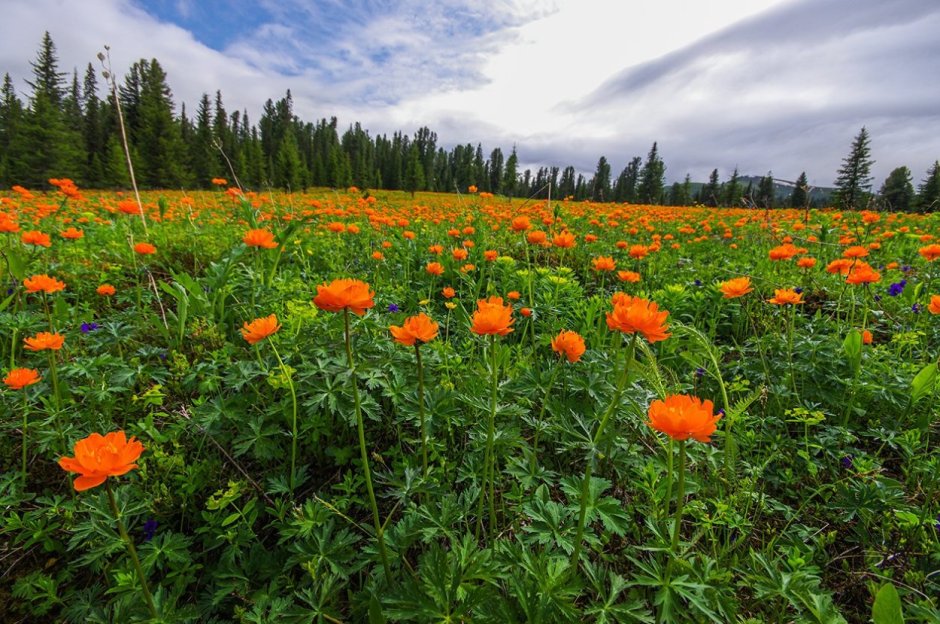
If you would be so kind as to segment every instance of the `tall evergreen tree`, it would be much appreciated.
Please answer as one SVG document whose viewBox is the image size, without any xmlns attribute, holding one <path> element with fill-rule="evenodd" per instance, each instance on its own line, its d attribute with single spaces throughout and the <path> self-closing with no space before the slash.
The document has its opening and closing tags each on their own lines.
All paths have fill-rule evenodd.
<svg viewBox="0 0 940 624">
<path fill-rule="evenodd" d="M 501 186 L 501 193 L 510 197 L 514 197 L 517 182 L 518 172 L 517 174 L 518 162 L 518 158 L 515 146 L 514 146 L 510 155 L 506 162 L 506 164 Z"/>
<path fill-rule="evenodd" d="M 604 202 L 610 200 L 610 184 L 611 168 L 605 156 L 600 156 L 594 176 L 591 183 L 591 197 L 593 201 Z"/>
<path fill-rule="evenodd" d="M 660 204 L 663 195 L 665 167 L 663 160 L 658 156 L 658 147 L 656 142 L 654 142 L 641 171 L 639 176 L 638 199 L 641 203 L 654 204 Z"/>
<path fill-rule="evenodd" d="M 622 202 L 636 203 L 637 199 L 637 186 L 639 179 L 640 170 L 642 165 L 642 158 L 637 156 L 630 161 L 619 175 L 614 186 L 613 193 L 613 201 Z"/>
<path fill-rule="evenodd" d="M 410 193 L 414 197 L 415 193 L 425 185 L 424 170 L 421 158 L 421 151 L 419 145 L 413 141 L 410 147 L 404 173 L 404 190 Z"/>
<path fill-rule="evenodd" d="M 865 207 L 868 201 L 870 185 L 873 178 L 870 176 L 871 167 L 874 162 L 870 157 L 870 138 L 864 125 L 853 141 L 850 154 L 843 161 L 834 184 L 837 188 L 837 203 L 844 210 L 856 210 Z"/>
<path fill-rule="evenodd" d="M 723 185 L 722 200 L 723 206 L 736 207 L 740 202 L 741 194 L 742 190 L 739 181 L 739 175 L 738 168 L 735 167 L 731 176 L 727 183 Z"/>
<path fill-rule="evenodd" d="M 83 172 L 83 177 L 85 184 L 93 188 L 98 188 L 105 184 L 104 163 L 106 156 L 106 145 L 105 126 L 103 116 L 106 111 L 97 93 L 97 76 L 93 65 L 89 62 L 85 73 L 82 92 L 83 104 L 83 120 L 81 125 L 85 152 L 85 166 Z"/>
<path fill-rule="evenodd" d="M 807 177 L 804 170 L 797 179 L 789 200 L 790 207 L 795 208 L 802 208 L 806 206 L 808 202 L 808 189 L 809 187 Z"/>
<path fill-rule="evenodd" d="M 702 204 L 711 207 L 716 207 L 719 205 L 721 193 L 720 191 L 719 174 L 717 168 L 711 172 L 708 183 L 702 189 L 700 195 L 700 200 Z"/>
<path fill-rule="evenodd" d="M 904 165 L 891 171 L 879 191 L 879 196 L 886 209 L 896 211 L 909 212 L 914 202 L 915 196 L 910 170 Z"/>
<path fill-rule="evenodd" d="M 0 186 L 8 187 L 19 182 L 17 178 L 19 172 L 14 164 L 17 156 L 14 152 L 20 144 L 16 139 L 16 135 L 21 130 L 24 114 L 23 104 L 17 97 L 11 78 L 7 72 L 4 76 L 2 88 L 0 88 Z"/>
<path fill-rule="evenodd" d="M 940 161 L 936 161 L 927 172 L 927 176 L 918 187 L 917 207 L 920 212 L 932 212 L 940 210 Z"/>
<path fill-rule="evenodd" d="M 767 175 L 761 178 L 754 198 L 755 203 L 762 208 L 773 208 L 775 204 L 775 187 L 772 172 L 768 171 Z"/>
</svg>

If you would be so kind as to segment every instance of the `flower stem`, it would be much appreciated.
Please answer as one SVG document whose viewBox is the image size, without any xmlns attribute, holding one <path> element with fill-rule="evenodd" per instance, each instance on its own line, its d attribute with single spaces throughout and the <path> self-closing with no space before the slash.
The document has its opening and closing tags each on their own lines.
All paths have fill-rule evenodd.
<svg viewBox="0 0 940 624">
<path fill-rule="evenodd" d="M 614 395 L 593 437 L 589 455 L 587 459 L 584 477 L 582 483 L 578 522 L 571 561 L 571 568 L 575 570 L 579 563 L 581 545 L 585 527 L 587 505 L 596 447 L 611 416 L 619 405 L 629 376 L 629 372 L 634 358 L 637 339 L 638 334 L 634 333 L 629 346 L 625 363 Z"/>
<path fill-rule="evenodd" d="M 128 535 L 120 514 L 112 489 L 110 485 L 110 481 L 106 480 L 105 483 L 110 506 L 118 527 L 119 532 L 126 545 L 141 584 L 141 587 L 151 615 L 154 620 L 158 619 L 157 611 L 135 548 L 133 542 Z"/>
<path fill-rule="evenodd" d="M 296 391 L 292 379 L 292 375 L 285 365 L 273 342 L 271 342 L 271 346 L 280 367 L 282 373 L 286 378 L 292 402 L 292 432 L 291 455 L 291 463 L 289 481 L 289 488 L 293 494 L 295 487 L 296 459 L 297 455 L 298 425 L 298 405 Z"/>
<path fill-rule="evenodd" d="M 533 439 L 531 466 L 532 473 L 534 476 L 537 464 L 539 436 L 543 419 L 549 396 L 558 375 L 563 366 L 561 363 L 555 365 L 545 390 L 545 395 L 541 406 Z"/>
<path fill-rule="evenodd" d="M 426 423 L 425 414 L 424 376 L 419 344 L 416 340 L 415 345 L 416 360 L 418 380 L 418 404 L 420 427 L 420 431 L 422 443 L 422 452 L 423 478 L 427 480 L 428 474 L 428 459 Z"/>
<path fill-rule="evenodd" d="M 364 423 L 362 414 L 361 405 L 355 373 L 355 368 L 351 343 L 349 310 L 344 307 L 345 346 L 355 408 L 361 459 L 363 466 L 364 477 L 370 502 L 379 550 L 386 576 L 391 578 L 391 571 L 384 539 L 384 531 L 379 514 L 372 481 L 364 430 Z"/>
<path fill-rule="evenodd" d="M 686 446 L 686 440 L 678 440 L 679 452 L 679 457 L 676 510 L 673 531 L 671 549 L 673 557 L 677 557 L 682 514 L 684 505 L 685 489 Z"/>
<path fill-rule="evenodd" d="M 22 481 L 24 490 L 25 490 L 27 479 L 27 456 L 28 434 L 28 408 L 27 391 L 25 387 L 23 389 L 23 414 L 22 431 L 23 435 L 22 446 Z"/>
</svg>

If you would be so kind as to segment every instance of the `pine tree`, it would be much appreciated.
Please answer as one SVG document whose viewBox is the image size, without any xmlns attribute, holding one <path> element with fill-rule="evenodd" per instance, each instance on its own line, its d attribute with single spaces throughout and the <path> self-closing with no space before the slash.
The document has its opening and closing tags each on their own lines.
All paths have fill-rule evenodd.
<svg viewBox="0 0 940 624">
<path fill-rule="evenodd" d="M 886 209 L 890 210 L 906 212 L 910 211 L 915 199 L 915 194 L 910 170 L 904 165 L 891 171 L 879 191 L 879 196 Z"/>
<path fill-rule="evenodd" d="M 417 143 L 412 143 L 407 158 L 404 175 L 404 190 L 410 193 L 413 198 L 415 193 L 423 187 L 425 182 L 423 165 L 421 161 L 421 156 L 419 147 Z"/>
<path fill-rule="evenodd" d="M 501 193 L 511 198 L 514 196 L 517 182 L 517 176 L 518 158 L 515 145 L 507 161 L 501 185 Z"/>
<path fill-rule="evenodd" d="M 721 195 L 720 191 L 719 176 L 717 168 L 711 172 L 708 183 L 702 188 L 700 195 L 701 203 L 710 207 L 718 207 Z"/>
<path fill-rule="evenodd" d="M 736 166 L 729 180 L 723 187 L 722 200 L 724 206 L 734 207 L 739 205 L 741 197 L 741 188 L 739 182 L 739 174 L 738 169 Z"/>
<path fill-rule="evenodd" d="M 605 156 L 600 156 L 594 176 L 591 183 L 591 196 L 593 201 L 602 202 L 610 200 L 610 182 L 611 168 Z"/>
<path fill-rule="evenodd" d="M 790 197 L 789 204 L 791 208 L 804 208 L 808 202 L 808 189 L 809 187 L 807 177 L 805 171 L 801 173 L 796 182 Z"/>
<path fill-rule="evenodd" d="M 656 142 L 654 142 L 641 171 L 639 176 L 638 199 L 641 203 L 652 204 L 660 204 L 663 195 L 665 166 L 663 161 L 658 154 L 658 147 Z"/>
<path fill-rule="evenodd" d="M 870 140 L 866 129 L 864 125 L 853 141 L 850 154 L 844 160 L 834 184 L 838 188 L 836 197 L 839 207 L 845 210 L 855 210 L 863 208 L 867 203 L 872 178 L 870 174 L 871 167 L 874 162 L 870 157 Z"/>
<path fill-rule="evenodd" d="M 84 78 L 82 94 L 83 100 L 83 111 L 82 132 L 86 159 L 83 174 L 84 183 L 92 188 L 101 187 L 105 182 L 105 167 L 104 162 L 107 156 L 103 114 L 104 109 L 97 93 L 97 77 L 94 67 L 89 62 Z"/>
<path fill-rule="evenodd" d="M 501 149 L 497 147 L 491 153 L 488 162 L 488 167 L 489 177 L 487 190 L 494 193 L 499 193 L 503 175 L 504 157 Z"/>
<path fill-rule="evenodd" d="M 760 207 L 767 208 L 773 208 L 775 203 L 775 187 L 772 172 L 768 171 L 767 175 L 761 178 L 755 195 L 754 200 Z"/>
<path fill-rule="evenodd" d="M 637 197 L 637 185 L 642 162 L 642 158 L 637 156 L 630 161 L 619 175 L 614 186 L 613 193 L 613 201 L 622 202 L 636 203 Z"/>
<path fill-rule="evenodd" d="M 922 212 L 932 212 L 940 210 L 940 161 L 936 161 L 927 172 L 927 176 L 918 187 L 918 195 L 917 202 L 918 210 Z"/>
<path fill-rule="evenodd" d="M 41 42 L 37 60 L 29 63 L 33 72 L 34 80 L 26 82 L 32 89 L 34 98 L 41 94 L 46 97 L 53 108 L 59 108 L 65 92 L 64 72 L 59 72 L 55 46 L 49 32 L 45 31 Z"/>
<path fill-rule="evenodd" d="M 2 87 L 0 91 L 0 186 L 7 187 L 19 183 L 18 177 L 19 173 L 14 164 L 18 157 L 14 152 L 18 142 L 15 137 L 21 130 L 24 114 L 23 103 L 18 99 L 9 74 L 5 74 Z"/>
</svg>

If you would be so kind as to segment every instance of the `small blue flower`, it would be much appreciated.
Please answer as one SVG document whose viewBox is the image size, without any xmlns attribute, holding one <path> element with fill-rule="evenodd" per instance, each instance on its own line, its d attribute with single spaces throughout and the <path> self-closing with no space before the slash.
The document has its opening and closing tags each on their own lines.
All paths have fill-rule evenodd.
<svg viewBox="0 0 940 624">
<path fill-rule="evenodd" d="M 896 297 L 900 295 L 903 291 L 906 284 L 906 280 L 902 279 L 900 282 L 893 283 L 889 286 L 888 293 L 890 297 Z"/>
<path fill-rule="evenodd" d="M 698 367 L 695 371 L 695 377 L 699 379 L 703 378 L 706 373 L 705 369 L 701 367 Z"/>
<path fill-rule="evenodd" d="M 876 294 L 873 298 L 875 302 L 881 301 L 882 297 L 881 296 Z"/>
<path fill-rule="evenodd" d="M 911 307 L 911 312 L 917 314 L 921 312 L 921 308 L 920 304 L 916 303 L 914 303 Z"/>
<path fill-rule="evenodd" d="M 901 271 L 905 273 L 907 273 L 911 271 L 912 269 L 913 268 L 909 265 L 904 265 L 901 267 Z"/>
<path fill-rule="evenodd" d="M 795 287 L 794 290 L 797 294 L 801 294 L 803 292 L 803 288 L 799 287 Z"/>
<path fill-rule="evenodd" d="M 702 285 L 702 281 L 699 279 L 695 279 L 694 281 L 694 285 L 697 287 L 701 287 Z"/>
<path fill-rule="evenodd" d="M 150 517 L 145 523 L 142 528 L 144 536 L 144 541 L 150 541 L 155 535 L 156 530 L 158 527 L 158 522 Z"/>
<path fill-rule="evenodd" d="M 853 469 L 854 465 L 853 460 L 854 459 L 852 455 L 845 455 L 841 460 L 841 464 L 844 469 L 849 470 Z"/>
<path fill-rule="evenodd" d="M 387 311 L 391 313 L 397 312 L 401 311 L 400 310 L 399 306 L 394 303 L 392 303 L 388 305 Z"/>
<path fill-rule="evenodd" d="M 90 323 L 82 323 L 81 328 L 82 333 L 85 334 L 100 328 L 100 325 L 94 322 Z"/>
</svg>

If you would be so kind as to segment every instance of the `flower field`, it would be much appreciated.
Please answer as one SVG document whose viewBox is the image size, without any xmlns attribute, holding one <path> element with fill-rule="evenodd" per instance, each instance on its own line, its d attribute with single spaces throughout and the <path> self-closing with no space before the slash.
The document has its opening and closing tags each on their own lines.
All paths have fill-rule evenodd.
<svg viewBox="0 0 940 624">
<path fill-rule="evenodd" d="M 937 405 L 940 346 L 940 218 L 934 214 L 692 208 L 513 199 L 472 192 L 458 195 L 316 190 L 301 194 L 213 191 L 152 191 L 141 196 L 81 190 L 66 180 L 53 180 L 55 193 L 16 188 L 0 196 L 0 371 L 0 502 L 0 619 L 6 622 L 686 622 L 940 622 L 940 430 Z"/>
</svg>

